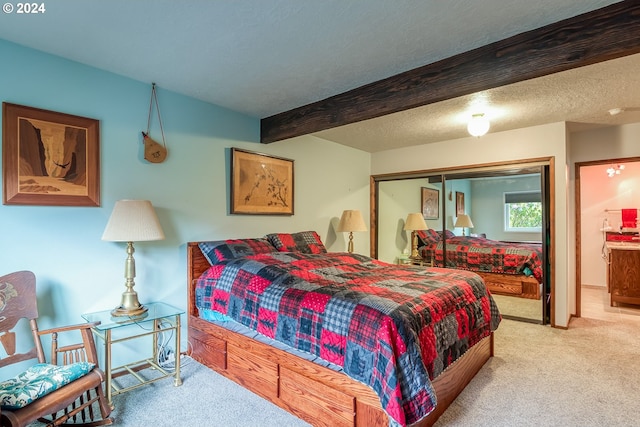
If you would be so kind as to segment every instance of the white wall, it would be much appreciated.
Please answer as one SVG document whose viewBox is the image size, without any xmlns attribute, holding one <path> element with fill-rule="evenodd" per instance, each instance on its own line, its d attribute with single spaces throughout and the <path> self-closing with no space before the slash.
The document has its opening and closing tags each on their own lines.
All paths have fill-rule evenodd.
<svg viewBox="0 0 640 427">
<path fill-rule="evenodd" d="M 544 158 L 553 157 L 555 161 L 555 168 L 552 172 L 555 178 L 555 202 L 556 212 L 555 221 L 556 243 L 555 263 L 556 269 L 555 280 L 556 284 L 555 295 L 555 322 L 557 326 L 563 327 L 567 325 L 575 304 L 570 305 L 569 292 L 575 293 L 574 287 L 569 285 L 570 281 L 568 254 L 568 215 L 567 135 L 565 123 L 555 123 L 546 125 L 497 133 L 490 133 L 478 139 L 472 137 L 380 152 L 372 154 L 371 172 L 375 175 L 405 171 L 424 170 L 501 162 L 529 158 Z"/>
<path fill-rule="evenodd" d="M 1 241 L 0 274 L 24 269 L 33 271 L 37 277 L 41 328 L 82 322 L 81 313 L 109 309 L 116 306 L 124 289 L 125 244 L 101 241 L 101 236 L 115 201 L 125 198 L 142 198 L 152 200 L 167 238 L 158 242 L 143 242 L 136 245 L 136 289 L 142 302 L 164 301 L 181 308 L 186 307 L 186 243 L 190 241 L 242 237 L 258 237 L 270 232 L 317 230 L 330 250 L 346 251 L 346 235 L 334 231 L 342 211 L 346 209 L 361 209 L 368 224 L 370 154 L 309 136 L 267 145 L 259 144 L 259 120 L 207 103 L 164 90 L 158 80 L 158 96 L 168 148 L 168 157 L 163 164 L 150 164 L 142 156 L 141 131 L 146 129 L 152 82 L 139 82 L 0 40 L 0 57 L 5 58 L 0 69 L 0 91 L 2 101 L 88 117 L 100 120 L 101 207 L 26 206 L 0 205 L 0 229 Z M 294 192 L 295 216 L 230 215 L 228 211 L 229 159 L 231 146 L 294 159 Z M 369 235 L 358 233 L 356 246 L 361 253 L 369 254 Z M 158 129 L 152 129 L 152 136 L 160 138 Z"/>
</svg>

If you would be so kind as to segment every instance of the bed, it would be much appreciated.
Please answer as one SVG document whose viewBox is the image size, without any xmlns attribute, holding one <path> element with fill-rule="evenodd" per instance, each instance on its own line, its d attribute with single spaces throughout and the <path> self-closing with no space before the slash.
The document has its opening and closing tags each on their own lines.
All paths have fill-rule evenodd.
<svg viewBox="0 0 640 427">
<path fill-rule="evenodd" d="M 472 273 L 446 269 L 402 268 L 359 255 L 344 253 L 327 253 L 315 232 L 274 235 L 277 250 L 269 249 L 271 242 L 265 238 L 187 243 L 188 283 L 188 332 L 192 355 L 195 359 L 315 426 L 427 426 L 432 424 L 493 354 L 493 333 L 501 319 L 496 306 L 480 278 Z M 252 334 L 235 328 L 253 326 Z M 296 321 L 302 326 L 293 339 Z M 283 309 L 282 313 L 275 313 L 275 305 Z"/>
<path fill-rule="evenodd" d="M 446 239 L 446 267 L 473 271 L 482 277 L 491 293 L 499 295 L 513 296 L 537 300 L 541 298 L 543 278 L 542 259 L 542 247 L 540 243 L 529 243 L 507 242 L 492 240 L 480 237 L 458 236 L 447 230 L 445 235 Z M 430 229 L 418 232 L 419 252 L 423 259 L 435 266 L 444 266 L 444 259 L 443 252 L 444 244 L 440 232 Z"/>
</svg>

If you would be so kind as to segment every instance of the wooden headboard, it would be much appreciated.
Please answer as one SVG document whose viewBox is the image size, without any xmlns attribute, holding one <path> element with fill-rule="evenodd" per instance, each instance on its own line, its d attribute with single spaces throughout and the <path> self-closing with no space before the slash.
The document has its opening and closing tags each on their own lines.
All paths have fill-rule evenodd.
<svg viewBox="0 0 640 427">
<path fill-rule="evenodd" d="M 198 246 L 199 242 L 187 242 L 187 273 L 188 295 L 187 310 L 190 315 L 197 316 L 198 312 L 195 303 L 195 280 L 210 267 L 208 260 L 206 259 Z"/>
</svg>

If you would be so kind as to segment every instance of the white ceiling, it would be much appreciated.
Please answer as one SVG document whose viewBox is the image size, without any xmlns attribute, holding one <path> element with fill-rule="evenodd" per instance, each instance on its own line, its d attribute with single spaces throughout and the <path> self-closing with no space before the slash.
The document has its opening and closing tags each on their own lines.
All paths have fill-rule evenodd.
<svg viewBox="0 0 640 427">
<path fill-rule="evenodd" d="M 261 119 L 517 34 L 617 2 L 604 0 L 412 0 L 400 1 L 378 0 L 356 1 L 332 0 L 59 0 L 45 3 L 46 12 L 36 15 L 0 14 L 0 38 L 158 86 L 158 90 L 172 90 Z M 464 123 L 479 102 L 492 122 L 491 132 L 558 121 L 582 122 L 586 126 L 640 122 L 639 56 L 635 55 L 432 105 L 401 113 L 320 132 L 315 135 L 370 152 L 467 136 Z M 606 111 L 616 107 L 626 110 L 614 117 Z"/>
</svg>

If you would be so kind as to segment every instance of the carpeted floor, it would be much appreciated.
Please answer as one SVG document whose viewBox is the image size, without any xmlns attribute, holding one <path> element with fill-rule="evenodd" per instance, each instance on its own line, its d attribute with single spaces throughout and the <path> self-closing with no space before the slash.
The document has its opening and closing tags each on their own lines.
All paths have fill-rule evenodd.
<svg viewBox="0 0 640 427">
<path fill-rule="evenodd" d="M 521 322 L 504 320 L 496 333 L 495 357 L 489 361 L 438 421 L 437 427 L 450 426 L 639 426 L 637 411 L 640 394 L 640 323 L 628 322 L 613 322 L 580 318 L 572 320 L 569 331 Z"/>
<path fill-rule="evenodd" d="M 172 379 L 162 380 L 114 397 L 114 425 L 124 427 L 172 427 L 185 425 L 215 427 L 243 427 L 247 426 L 266 427 L 308 427 L 309 425 L 285 411 L 189 358 L 183 358 L 181 373 L 183 384 L 175 388 Z"/>
<path fill-rule="evenodd" d="M 616 322 L 581 318 L 572 320 L 570 330 L 555 329 L 531 323 L 503 320 L 495 336 L 495 354 L 437 422 L 436 427 L 463 426 L 576 426 L 587 427 L 640 425 L 637 412 L 640 390 L 640 322 Z M 115 397 L 114 425 L 125 427 L 165 427 L 181 425 L 235 427 L 253 426 L 293 427 L 309 425 L 199 364 L 187 358 L 182 369 L 183 386 L 174 387 L 172 380 L 162 380 Z"/>
</svg>

